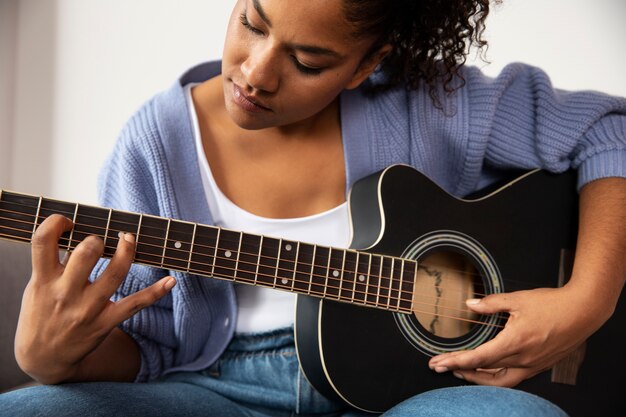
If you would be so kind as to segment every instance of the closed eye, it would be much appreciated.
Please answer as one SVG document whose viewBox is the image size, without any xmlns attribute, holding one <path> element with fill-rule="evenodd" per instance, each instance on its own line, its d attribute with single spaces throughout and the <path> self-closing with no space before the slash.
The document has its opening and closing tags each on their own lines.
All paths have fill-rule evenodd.
<svg viewBox="0 0 626 417">
<path fill-rule="evenodd" d="M 258 35 L 262 36 L 265 34 L 260 30 L 251 25 L 246 15 L 246 14 L 245 10 L 242 14 L 241 12 L 239 19 L 241 24 L 249 31 L 256 35 Z"/>
<path fill-rule="evenodd" d="M 312 67 L 302 64 L 296 57 L 292 55 L 291 57 L 297 70 L 304 74 L 309 75 L 320 75 L 323 70 L 323 68 Z"/>
</svg>

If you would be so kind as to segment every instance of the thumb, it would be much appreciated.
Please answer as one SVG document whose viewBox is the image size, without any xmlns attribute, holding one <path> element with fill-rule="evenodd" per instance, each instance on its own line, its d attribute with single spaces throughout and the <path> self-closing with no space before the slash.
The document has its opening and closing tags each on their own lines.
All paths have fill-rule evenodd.
<svg viewBox="0 0 626 417">
<path fill-rule="evenodd" d="M 474 298 L 466 300 L 466 305 L 475 312 L 485 314 L 491 314 L 501 312 L 507 312 L 512 310 L 512 302 L 510 294 L 494 294 L 481 298 Z"/>
</svg>

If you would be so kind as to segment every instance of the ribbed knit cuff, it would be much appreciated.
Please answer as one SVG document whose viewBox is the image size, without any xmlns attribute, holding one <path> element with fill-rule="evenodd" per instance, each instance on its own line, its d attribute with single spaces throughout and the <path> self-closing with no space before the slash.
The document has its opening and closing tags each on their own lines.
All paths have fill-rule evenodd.
<svg viewBox="0 0 626 417">
<path fill-rule="evenodd" d="M 626 149 L 621 150 L 617 150 L 601 152 L 593 155 L 585 159 L 578 168 L 578 185 L 579 189 L 587 183 L 597 179 L 611 177 L 622 177 L 626 178 Z"/>
</svg>

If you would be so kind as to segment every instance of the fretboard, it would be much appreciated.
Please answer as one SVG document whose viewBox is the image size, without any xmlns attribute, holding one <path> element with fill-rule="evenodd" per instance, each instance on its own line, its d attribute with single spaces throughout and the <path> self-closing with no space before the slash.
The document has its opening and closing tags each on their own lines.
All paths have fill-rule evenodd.
<svg viewBox="0 0 626 417">
<path fill-rule="evenodd" d="M 203 276 L 281 290 L 388 310 L 408 313 L 412 312 L 412 296 L 417 266 L 415 261 L 360 251 L 341 249 L 247 233 L 207 225 L 56 200 L 0 190 L 0 238 L 30 243 L 37 227 L 49 216 L 59 213 L 73 221 L 74 228 L 62 236 L 59 242 L 59 248 L 70 252 L 89 235 L 99 236 L 104 242 L 104 258 L 112 257 L 122 232 L 136 235 L 135 263 Z"/>
</svg>

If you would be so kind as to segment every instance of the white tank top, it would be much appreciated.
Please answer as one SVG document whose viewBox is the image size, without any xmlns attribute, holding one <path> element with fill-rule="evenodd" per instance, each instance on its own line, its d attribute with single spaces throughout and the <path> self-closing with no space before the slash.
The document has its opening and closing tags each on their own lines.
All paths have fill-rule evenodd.
<svg viewBox="0 0 626 417">
<path fill-rule="evenodd" d="M 310 216 L 298 218 L 280 219 L 267 218 L 255 215 L 237 206 L 225 196 L 216 184 L 203 149 L 199 126 L 191 94 L 192 85 L 188 85 L 185 90 L 195 137 L 202 180 L 211 214 L 216 226 L 268 236 L 339 248 L 347 248 L 351 234 L 347 202 L 330 210 Z M 241 284 L 237 284 L 235 288 L 238 302 L 237 333 L 257 333 L 290 326 L 294 323 L 295 307 L 295 297 L 293 293 Z"/>
</svg>

